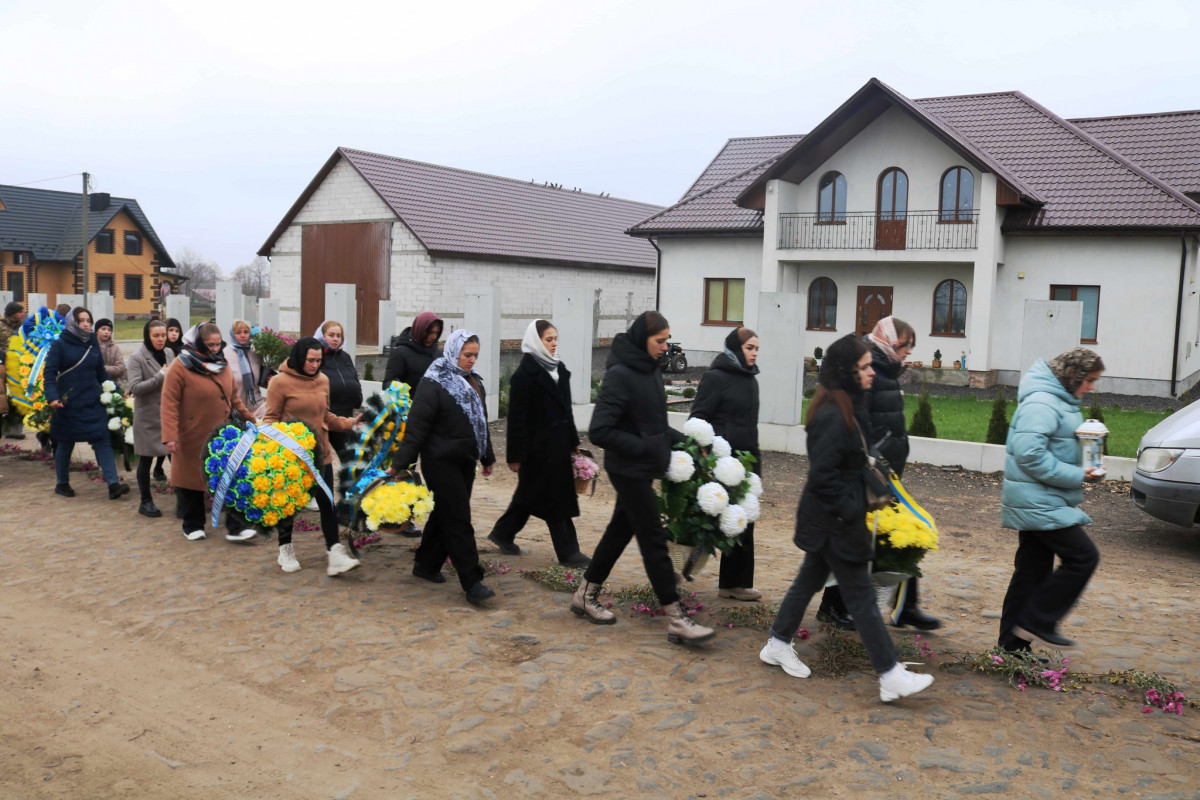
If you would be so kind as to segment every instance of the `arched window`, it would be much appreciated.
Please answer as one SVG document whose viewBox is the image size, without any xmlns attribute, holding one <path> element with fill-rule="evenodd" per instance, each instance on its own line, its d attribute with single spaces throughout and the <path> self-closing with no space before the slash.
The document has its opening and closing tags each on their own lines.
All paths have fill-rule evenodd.
<svg viewBox="0 0 1200 800">
<path fill-rule="evenodd" d="M 952 167 L 943 176 L 941 186 L 940 209 L 939 220 L 943 222 L 971 222 L 973 215 L 973 174 L 965 167 Z"/>
<path fill-rule="evenodd" d="M 835 282 L 826 277 L 819 277 L 810 284 L 808 298 L 808 313 L 807 330 L 836 330 L 837 302 L 837 288 Z"/>
<path fill-rule="evenodd" d="M 847 185 L 845 177 L 839 172 L 829 172 L 820 180 L 818 194 L 818 223 L 831 224 L 844 224 L 846 220 L 846 197 Z"/>
<path fill-rule="evenodd" d="M 957 280 L 949 279 L 941 282 L 935 289 L 933 307 L 933 321 L 931 335 L 939 335 L 960 336 L 965 335 L 965 326 L 967 295 L 965 286 Z"/>
<path fill-rule="evenodd" d="M 907 177 L 905 172 L 898 168 L 890 168 L 881 174 L 879 186 L 879 192 L 878 215 L 880 220 L 889 221 L 901 221 L 906 219 L 907 209 Z"/>
</svg>

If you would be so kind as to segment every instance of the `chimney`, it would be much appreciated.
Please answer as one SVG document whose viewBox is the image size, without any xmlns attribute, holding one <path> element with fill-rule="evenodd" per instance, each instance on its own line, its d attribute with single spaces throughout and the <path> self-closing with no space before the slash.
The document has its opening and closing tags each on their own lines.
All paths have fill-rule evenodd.
<svg viewBox="0 0 1200 800">
<path fill-rule="evenodd" d="M 111 198 L 109 193 L 93 193 L 89 195 L 89 211 L 103 211 L 109 207 Z"/>
</svg>

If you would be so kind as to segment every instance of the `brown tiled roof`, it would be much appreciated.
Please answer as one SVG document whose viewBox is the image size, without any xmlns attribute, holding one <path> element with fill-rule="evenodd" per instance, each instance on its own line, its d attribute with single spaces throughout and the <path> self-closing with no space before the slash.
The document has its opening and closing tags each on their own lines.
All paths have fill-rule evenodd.
<svg viewBox="0 0 1200 800">
<path fill-rule="evenodd" d="M 1005 230 L 1065 228 L 1200 228 L 1200 207 L 1176 190 L 1078 128 L 1016 91 L 990 94 L 915 100 L 914 105 L 942 120 L 1029 185 L 1043 203 L 1040 208 L 1010 212 L 1004 223 Z"/>
<path fill-rule="evenodd" d="M 1152 114 L 1076 119 L 1068 121 L 1166 183 L 1185 193 L 1200 193 L 1200 110 Z"/>
<path fill-rule="evenodd" d="M 762 215 L 760 211 L 744 208 L 735 204 L 736 197 L 776 160 L 772 157 L 701 192 L 686 196 L 683 200 L 640 222 L 626 231 L 632 236 L 648 236 L 663 234 L 690 232 L 695 233 L 736 233 L 762 232 Z"/>
<path fill-rule="evenodd" d="M 803 135 L 778 135 L 774 136 L 745 137 L 731 138 L 695 182 L 682 196 L 681 200 L 690 197 L 744 173 L 751 168 L 761 164 L 766 160 L 775 158 L 801 140 Z"/>
<path fill-rule="evenodd" d="M 657 253 L 649 243 L 623 235 L 627 228 L 652 213 L 661 210 L 661 206 L 580 192 L 340 147 L 324 166 L 258 252 L 264 256 L 336 163 L 344 157 L 361 175 L 433 255 L 592 267 L 654 269 Z"/>
</svg>

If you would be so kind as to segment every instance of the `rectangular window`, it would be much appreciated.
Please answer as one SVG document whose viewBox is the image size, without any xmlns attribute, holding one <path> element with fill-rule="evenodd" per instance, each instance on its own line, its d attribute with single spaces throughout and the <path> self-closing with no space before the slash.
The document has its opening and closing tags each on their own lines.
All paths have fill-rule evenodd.
<svg viewBox="0 0 1200 800">
<path fill-rule="evenodd" d="M 143 296 L 143 279 L 141 275 L 124 275 L 124 298 L 130 300 L 140 300 Z"/>
<path fill-rule="evenodd" d="M 723 324 L 740 325 L 744 319 L 744 303 L 745 283 L 744 279 L 705 279 L 705 301 L 704 324 Z"/>
<path fill-rule="evenodd" d="M 97 274 L 95 277 L 95 291 L 99 293 L 107 293 L 115 297 L 115 276 L 110 274 Z"/>
<path fill-rule="evenodd" d="M 1081 329 L 1081 343 L 1088 343 L 1093 344 L 1097 342 L 1098 326 L 1098 313 L 1100 290 L 1100 286 L 1068 285 L 1051 285 L 1050 300 L 1067 301 L 1077 301 L 1083 303 L 1083 319 Z"/>
<path fill-rule="evenodd" d="M 95 252 L 99 254 L 110 254 L 114 253 L 114 232 L 110 229 L 104 229 L 97 234 L 95 240 Z"/>
<path fill-rule="evenodd" d="M 142 240 L 139 234 L 133 231 L 125 231 L 124 236 L 124 254 L 135 256 L 142 254 Z"/>
<path fill-rule="evenodd" d="M 16 265 L 22 265 L 26 264 L 26 257 L 25 253 L 21 252 L 13 252 L 13 263 Z"/>
</svg>

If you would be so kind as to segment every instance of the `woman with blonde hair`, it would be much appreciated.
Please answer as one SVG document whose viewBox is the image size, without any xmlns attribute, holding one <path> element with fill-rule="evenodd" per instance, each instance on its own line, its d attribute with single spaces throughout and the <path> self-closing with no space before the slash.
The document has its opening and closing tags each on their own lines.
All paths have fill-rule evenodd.
<svg viewBox="0 0 1200 800">
<path fill-rule="evenodd" d="M 244 405 L 257 416 L 261 416 L 264 405 L 260 390 L 264 367 L 261 356 L 252 348 L 252 327 L 244 320 L 235 320 L 231 326 L 232 341 L 225 347 L 224 354 L 226 360 L 234 371 L 237 388 Z"/>
<path fill-rule="evenodd" d="M 345 341 L 344 328 L 341 323 L 333 320 L 325 320 L 313 335 L 324 351 L 321 372 L 328 378 L 329 410 L 334 414 L 341 417 L 353 416 L 363 404 L 363 391 L 353 359 L 343 348 Z M 333 430 L 329 434 L 329 441 L 334 451 L 340 453 L 352 438 L 351 433 Z"/>
</svg>

